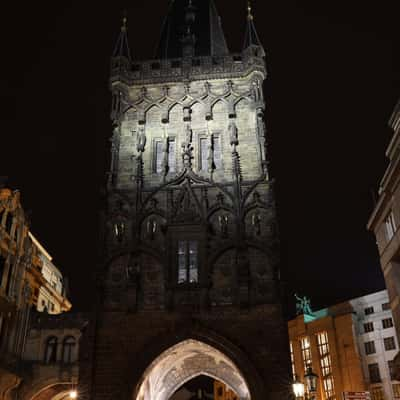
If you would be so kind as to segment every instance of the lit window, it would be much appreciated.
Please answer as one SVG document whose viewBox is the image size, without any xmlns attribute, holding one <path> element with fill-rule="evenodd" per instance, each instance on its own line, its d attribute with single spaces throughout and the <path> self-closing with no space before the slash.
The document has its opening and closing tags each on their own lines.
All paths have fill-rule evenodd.
<svg viewBox="0 0 400 400">
<path fill-rule="evenodd" d="M 294 381 L 296 378 L 295 364 L 294 357 L 293 344 L 290 340 L 290 355 L 291 359 L 292 377 Z"/>
<path fill-rule="evenodd" d="M 374 341 L 364 342 L 365 352 L 367 355 L 376 353 L 375 345 Z"/>
<path fill-rule="evenodd" d="M 76 341 L 74 337 L 70 336 L 64 339 L 63 344 L 63 353 L 62 359 L 64 364 L 70 364 L 74 361 L 73 357 L 74 349 L 76 345 Z"/>
<path fill-rule="evenodd" d="M 161 140 L 155 142 L 155 171 L 156 173 L 160 173 L 162 172 L 163 156 L 163 144 Z"/>
<path fill-rule="evenodd" d="M 197 241 L 178 241 L 178 283 L 185 283 L 187 282 L 194 283 L 198 282 L 198 245 Z"/>
<path fill-rule="evenodd" d="M 310 342 L 310 338 L 308 337 L 303 337 L 300 341 L 302 357 L 304 365 L 304 371 L 306 372 L 308 367 L 312 367 L 312 359 Z"/>
<path fill-rule="evenodd" d="M 379 365 L 376 363 L 372 363 L 374 364 L 368 364 L 368 369 L 369 373 L 370 383 L 377 383 L 381 382 L 380 372 L 379 369 Z"/>
<path fill-rule="evenodd" d="M 384 338 L 384 346 L 386 351 L 392 350 L 396 349 L 396 346 L 394 337 L 386 337 L 388 338 Z"/>
<path fill-rule="evenodd" d="M 366 307 L 364 311 L 365 315 L 369 315 L 374 313 L 374 308 L 372 307 L 368 307 L 367 309 Z"/>
<path fill-rule="evenodd" d="M 392 318 L 386 318 L 388 319 L 383 319 L 382 321 L 382 325 L 383 329 L 387 329 L 388 328 L 393 327 L 393 322 Z"/>
<path fill-rule="evenodd" d="M 382 306 L 382 311 L 390 310 L 390 304 L 388 301 L 387 303 L 383 303 Z"/>
<path fill-rule="evenodd" d="M 383 389 L 380 387 L 372 387 L 374 388 L 370 388 L 371 399 L 374 400 L 383 400 L 385 399 Z"/>
<path fill-rule="evenodd" d="M 393 211 L 390 211 L 390 212 L 387 216 L 384 222 L 385 222 L 386 233 L 387 235 L 387 240 L 390 241 L 393 237 L 396 231 L 396 226 Z"/>
<path fill-rule="evenodd" d="M 392 385 L 393 393 L 395 398 L 400 398 L 400 384 L 394 384 Z"/>
<path fill-rule="evenodd" d="M 364 323 L 364 332 L 366 333 L 374 331 L 374 327 L 373 322 L 367 322 L 369 323 Z"/>
<path fill-rule="evenodd" d="M 327 332 L 321 332 L 317 334 L 317 341 L 318 351 L 322 376 L 323 387 L 325 394 L 325 399 L 335 399 L 334 380 L 332 374 L 332 367 L 330 353 L 328 338 Z"/>
<path fill-rule="evenodd" d="M 57 338 L 53 336 L 53 337 L 48 338 L 46 343 L 44 360 L 46 364 L 55 363 L 57 360 L 57 352 L 58 342 Z"/>
<path fill-rule="evenodd" d="M 171 174 L 172 173 L 176 172 L 176 151 L 175 140 L 170 138 L 168 140 L 168 170 Z"/>
</svg>

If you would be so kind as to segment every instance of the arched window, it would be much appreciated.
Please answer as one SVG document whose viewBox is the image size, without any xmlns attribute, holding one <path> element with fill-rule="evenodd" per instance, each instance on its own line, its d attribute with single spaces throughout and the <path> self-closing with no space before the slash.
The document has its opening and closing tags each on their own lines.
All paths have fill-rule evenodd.
<svg viewBox="0 0 400 400">
<path fill-rule="evenodd" d="M 76 344 L 76 340 L 73 336 L 69 336 L 65 338 L 64 337 L 63 345 L 62 360 L 64 364 L 70 364 L 74 362 L 74 351 Z"/>
<path fill-rule="evenodd" d="M 52 336 L 47 339 L 46 344 L 44 359 L 45 363 L 49 364 L 51 363 L 55 363 L 57 360 L 57 352 L 58 342 L 57 337 Z"/>
</svg>

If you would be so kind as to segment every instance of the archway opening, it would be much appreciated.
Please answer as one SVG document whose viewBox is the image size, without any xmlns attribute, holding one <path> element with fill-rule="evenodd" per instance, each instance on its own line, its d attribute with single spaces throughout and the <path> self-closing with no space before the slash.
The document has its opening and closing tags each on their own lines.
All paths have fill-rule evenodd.
<svg viewBox="0 0 400 400">
<path fill-rule="evenodd" d="M 170 400 L 238 400 L 239 396 L 222 382 L 208 376 L 200 375 L 187 382 L 182 386 L 171 396 Z"/>
<path fill-rule="evenodd" d="M 216 348 L 198 340 L 188 339 L 177 344 L 171 347 L 158 356 L 145 371 L 140 385 L 133 398 L 135 400 L 169 400 L 186 384 L 196 378 L 201 379 L 205 382 L 207 378 L 222 384 L 236 395 L 236 400 L 250 400 L 250 392 L 247 383 L 238 366 L 228 357 Z"/>
</svg>

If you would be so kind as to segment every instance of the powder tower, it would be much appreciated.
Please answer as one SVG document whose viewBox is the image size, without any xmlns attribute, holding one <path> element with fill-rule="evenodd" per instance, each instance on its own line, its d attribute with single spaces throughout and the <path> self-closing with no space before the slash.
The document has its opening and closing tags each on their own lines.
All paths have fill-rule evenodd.
<svg viewBox="0 0 400 400">
<path fill-rule="evenodd" d="M 114 128 L 111 143 L 111 162 L 107 185 L 107 208 L 104 214 L 103 250 L 100 271 L 101 301 L 92 333 L 90 362 L 83 372 L 87 392 L 91 399 L 102 400 L 120 399 L 168 400 L 179 387 L 196 376 L 205 375 L 219 380 L 235 392 L 240 399 L 277 399 L 287 395 L 290 386 L 287 359 L 287 329 L 282 314 L 279 275 L 279 260 L 273 182 L 269 174 L 263 83 L 266 78 L 265 53 L 256 31 L 250 6 L 248 11 L 246 33 L 242 52 L 235 54 L 229 52 L 214 0 L 175 0 L 170 3 L 155 59 L 148 61 L 132 60 L 125 19 L 111 62 L 112 119 Z"/>
</svg>

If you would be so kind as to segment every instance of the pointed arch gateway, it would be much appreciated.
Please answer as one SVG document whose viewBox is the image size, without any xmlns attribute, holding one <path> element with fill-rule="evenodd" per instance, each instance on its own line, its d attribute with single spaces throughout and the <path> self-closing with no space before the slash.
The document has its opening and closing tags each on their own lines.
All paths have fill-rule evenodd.
<svg viewBox="0 0 400 400">
<path fill-rule="evenodd" d="M 216 348 L 202 341 L 195 339 L 186 339 L 172 346 L 163 352 L 148 366 L 132 398 L 134 400 L 167 400 L 184 384 L 194 378 L 201 375 L 205 375 L 218 380 L 222 382 L 235 392 L 241 400 L 251 400 L 250 391 L 247 383 L 242 373 L 236 364 L 226 355 Z"/>
</svg>

